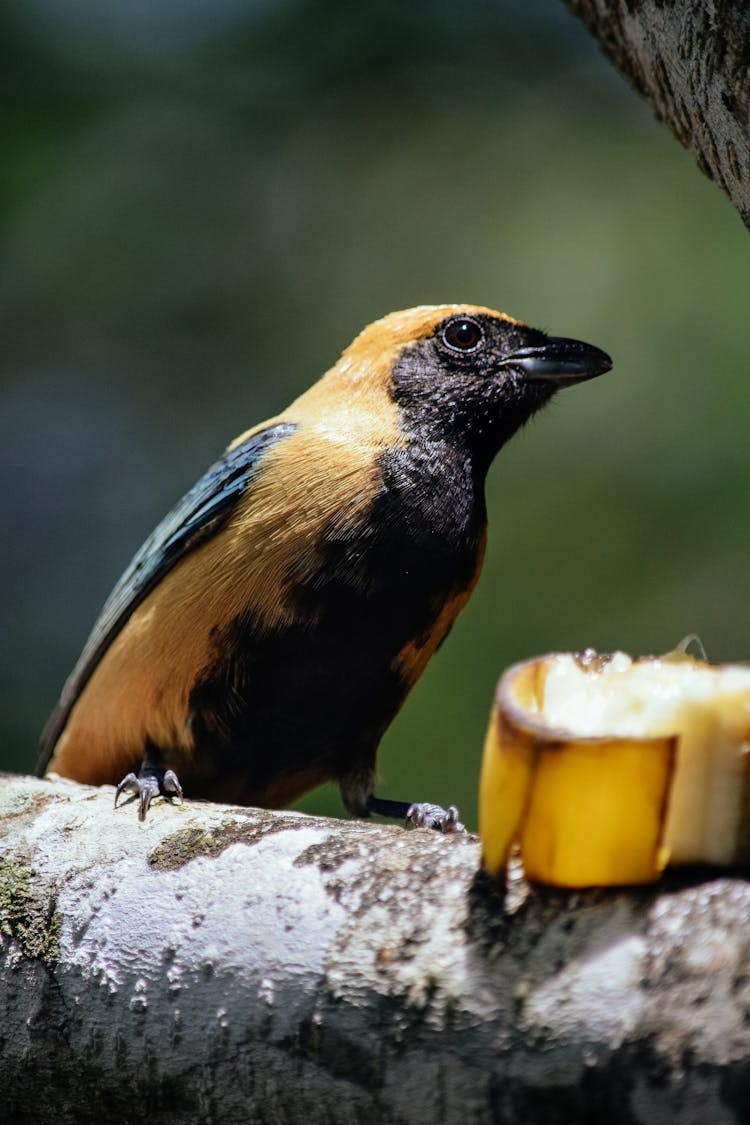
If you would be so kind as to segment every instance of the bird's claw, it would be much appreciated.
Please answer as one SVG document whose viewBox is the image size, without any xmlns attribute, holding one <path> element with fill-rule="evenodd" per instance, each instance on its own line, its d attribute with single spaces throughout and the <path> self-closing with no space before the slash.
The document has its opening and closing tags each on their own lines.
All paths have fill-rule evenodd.
<svg viewBox="0 0 750 1125">
<path fill-rule="evenodd" d="M 144 767 L 138 776 L 132 772 L 126 775 L 118 784 L 115 791 L 114 806 L 117 807 L 120 795 L 124 792 L 131 792 L 139 798 L 139 820 L 144 821 L 152 798 L 159 795 L 170 798 L 176 796 L 182 802 L 183 792 L 177 776 L 173 770 L 151 767 Z"/>
<path fill-rule="evenodd" d="M 439 805 L 428 803 L 414 803 L 409 806 L 406 815 L 407 826 L 429 828 L 445 833 L 465 833 L 465 828 L 458 818 L 458 808 L 452 804 L 446 809 Z"/>
</svg>

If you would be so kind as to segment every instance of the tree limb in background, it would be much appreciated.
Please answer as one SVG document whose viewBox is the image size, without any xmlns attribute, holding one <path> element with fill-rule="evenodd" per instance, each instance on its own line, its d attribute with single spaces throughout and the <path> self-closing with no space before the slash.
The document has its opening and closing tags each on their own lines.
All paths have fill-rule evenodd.
<svg viewBox="0 0 750 1125">
<path fill-rule="evenodd" d="M 611 62 L 651 104 L 656 113 L 685 148 L 693 152 L 702 171 L 723 189 L 745 222 L 750 227 L 750 6 L 743 0 L 676 0 L 667 4 L 661 0 L 565 0 L 568 6 L 598 39 Z"/>
<path fill-rule="evenodd" d="M 746 1121 L 750 1078 L 750 886 L 738 878 L 681 875 L 641 890 L 568 892 L 529 889 L 516 875 L 505 898 L 477 872 L 481 848 L 476 838 L 190 802 L 181 806 L 156 805 L 141 825 L 131 803 L 112 811 L 112 789 L 6 776 L 0 784 L 0 1120 L 13 1123 L 163 1122 L 356 1123 L 486 1123 Z"/>
</svg>

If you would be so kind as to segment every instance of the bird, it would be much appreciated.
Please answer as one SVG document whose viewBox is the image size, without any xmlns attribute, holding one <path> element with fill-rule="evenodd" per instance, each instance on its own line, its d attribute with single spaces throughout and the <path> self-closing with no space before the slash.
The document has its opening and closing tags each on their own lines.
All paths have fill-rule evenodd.
<svg viewBox="0 0 750 1125">
<path fill-rule="evenodd" d="M 556 337 L 482 305 L 426 305 L 392 313 L 368 325 L 343 352 L 337 363 L 279 415 L 242 433 L 166 516 L 136 554 L 105 603 L 41 736 L 37 774 L 51 772 L 91 785 L 116 784 L 115 806 L 123 793 L 132 793 L 142 820 L 154 798 L 191 796 L 238 804 L 281 809 L 324 781 L 338 781 L 343 805 L 354 816 L 380 815 L 444 831 L 462 830 L 456 807 L 386 799 L 375 794 L 376 755 L 380 739 L 468 600 L 480 575 L 486 544 L 485 477 L 498 450 L 560 389 L 600 375 L 613 366 L 606 352 L 580 341 Z"/>
</svg>

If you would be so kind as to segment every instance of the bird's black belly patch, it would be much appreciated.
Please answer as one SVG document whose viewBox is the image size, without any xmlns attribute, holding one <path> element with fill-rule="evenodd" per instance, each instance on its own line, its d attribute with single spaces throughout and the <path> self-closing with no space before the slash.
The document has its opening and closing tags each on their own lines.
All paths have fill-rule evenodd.
<svg viewBox="0 0 750 1125">
<path fill-rule="evenodd" d="M 403 456 L 397 468 L 384 462 L 382 493 L 357 528 L 329 527 L 323 536 L 317 559 L 305 574 L 295 573 L 286 584 L 296 620 L 292 625 L 265 633 L 252 612 L 246 612 L 215 638 L 215 656 L 192 690 L 189 702 L 191 731 L 199 759 L 209 761 L 216 777 L 241 779 L 252 790 L 260 791 L 283 776 L 316 766 L 335 779 L 359 764 L 372 765 L 378 742 L 411 687 L 394 665 L 404 645 L 426 641 L 447 599 L 474 582 L 484 524 L 484 506 L 467 505 L 471 516 L 452 538 L 436 527 L 433 514 L 419 512 L 420 499 L 405 505 L 397 477 L 403 470 Z"/>
</svg>

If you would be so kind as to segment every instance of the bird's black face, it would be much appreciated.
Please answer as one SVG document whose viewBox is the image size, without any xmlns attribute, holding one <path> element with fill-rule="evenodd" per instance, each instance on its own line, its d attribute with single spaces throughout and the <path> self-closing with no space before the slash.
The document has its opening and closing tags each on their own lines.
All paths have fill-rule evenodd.
<svg viewBox="0 0 750 1125">
<path fill-rule="evenodd" d="M 431 336 L 406 347 L 393 368 L 393 396 L 401 409 L 406 429 L 419 436 L 460 441 L 485 469 L 500 448 L 558 389 L 595 377 L 611 368 L 611 360 L 602 350 L 575 340 L 551 337 L 536 329 L 487 314 L 457 312 L 440 321 Z"/>
</svg>

